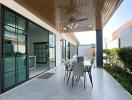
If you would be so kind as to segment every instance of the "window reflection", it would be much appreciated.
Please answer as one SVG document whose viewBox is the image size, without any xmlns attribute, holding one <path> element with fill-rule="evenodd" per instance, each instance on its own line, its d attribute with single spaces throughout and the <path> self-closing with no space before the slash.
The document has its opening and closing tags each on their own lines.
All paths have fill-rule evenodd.
<svg viewBox="0 0 132 100">
<path fill-rule="evenodd" d="M 9 10 L 4 10 L 4 89 L 6 89 L 17 84 L 19 84 L 19 82 L 26 80 L 26 62 L 26 45 L 25 41 L 26 33 L 26 20 L 18 16 L 13 13 L 8 11 Z"/>
</svg>

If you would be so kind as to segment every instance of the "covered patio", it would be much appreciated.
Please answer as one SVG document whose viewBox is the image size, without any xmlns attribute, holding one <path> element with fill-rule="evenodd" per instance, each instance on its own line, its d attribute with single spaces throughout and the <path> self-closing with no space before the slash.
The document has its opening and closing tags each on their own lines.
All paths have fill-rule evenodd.
<svg viewBox="0 0 132 100">
<path fill-rule="evenodd" d="M 11 90 L 0 95 L 0 100 L 132 100 L 132 96 L 114 79 L 112 78 L 110 74 L 105 71 L 104 69 L 100 68 L 92 68 L 93 83 L 94 85 L 92 88 L 91 86 L 88 75 L 87 76 L 86 89 L 83 88 L 83 77 L 80 81 L 79 84 L 75 84 L 75 85 L 72 89 L 71 82 L 71 78 L 68 86 L 64 80 L 64 65 L 62 64 L 58 66 L 57 67 L 57 68 L 52 69 L 47 72 L 56 73 L 48 79 L 42 79 L 34 78 L 27 82 Z"/>
<path fill-rule="evenodd" d="M 96 31 L 96 57 L 97 67 L 103 67 L 103 29 L 106 24 L 109 20 L 116 10 L 120 5 L 123 1 L 124 0 L 48 0 L 44 1 L 40 0 L 35 1 L 29 0 L 14 0 L 18 3 L 30 11 L 42 20 L 49 24 L 51 26 L 55 29 L 60 32 L 60 38 L 63 38 L 63 35 L 70 35 L 72 38 L 72 40 L 76 41 L 77 45 L 80 45 L 77 39 L 73 33 L 74 32 L 92 31 Z"/>
<path fill-rule="evenodd" d="M 52 32 L 56 35 L 56 40 L 52 42 L 55 43 L 55 52 L 51 52 L 55 55 L 56 62 L 55 60 L 56 67 L 49 70 L 44 73 L 54 73 L 54 75 L 47 79 L 39 79 L 38 76 L 31 79 L 29 77 L 28 62 L 26 68 L 25 66 L 26 72 L 25 74 L 26 78 L 21 85 L 15 83 L 16 87 L 6 92 L 2 90 L 4 82 L 0 82 L 0 88 L 2 91 L 0 95 L 0 100 L 57 100 L 132 100 L 132 96 L 106 71 L 103 68 L 103 29 L 106 24 L 117 9 L 124 0 L 33 0 L 10 0 L 9 3 L 5 0 L 1 1 L 3 7 L 7 6 L 10 9 L 15 10 L 11 12 L 19 13 L 14 16 L 21 15 L 29 21 L 29 20 L 41 27 Z M 84 31 L 96 31 L 96 67 L 92 67 L 93 87 L 91 86 L 90 81 L 87 74 L 86 89 L 83 88 L 83 79 L 81 79 L 79 83 L 74 85 L 72 88 L 71 77 L 68 85 L 64 80 L 64 65 L 62 62 L 63 58 L 61 49 L 63 49 L 62 42 L 63 39 L 67 39 L 68 42 L 65 45 L 69 42 L 69 43 L 73 44 L 77 47 L 80 45 L 78 41 L 73 32 L 81 32 Z M 4 68 L 1 64 L 0 68 L 2 71 L 0 70 L 1 75 L 0 80 L 3 80 L 3 71 Z M 29 51 L 30 50 L 26 49 L 26 57 L 29 58 Z M 66 60 L 68 53 L 65 48 L 65 58 Z M 29 30 L 27 30 L 27 37 L 29 34 Z M 0 57 L 0 60 L 3 61 L 3 57 Z M 15 81 L 19 77 L 15 76 L 16 77 Z M 12 5 L 16 3 L 16 6 Z M 4 30 L 0 30 L 1 33 Z M 3 46 L 1 42 L 1 46 Z M 2 52 L 0 55 L 2 56 Z M 73 52 L 75 51 L 70 50 Z M 15 8 L 18 7 L 18 9 Z"/>
</svg>

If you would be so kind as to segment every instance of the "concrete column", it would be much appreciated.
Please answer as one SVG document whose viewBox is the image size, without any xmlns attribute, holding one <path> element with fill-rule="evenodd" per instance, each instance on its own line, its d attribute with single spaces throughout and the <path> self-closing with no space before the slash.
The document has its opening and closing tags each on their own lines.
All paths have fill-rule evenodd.
<svg viewBox="0 0 132 100">
<path fill-rule="evenodd" d="M 102 29 L 96 29 L 96 63 L 97 67 L 103 67 L 103 42 Z"/>
<path fill-rule="evenodd" d="M 0 3 L 0 95 L 2 93 L 3 79 L 2 80 L 3 76 L 3 66 L 2 53 L 2 43 L 3 33 L 3 29 L 2 22 L 3 24 L 3 20 L 2 16 L 3 18 L 2 9 L 2 5 Z"/>
<path fill-rule="evenodd" d="M 61 51 L 62 53 L 61 48 L 61 41 L 62 43 L 61 39 L 61 35 L 60 34 L 62 33 L 58 34 L 60 33 L 56 34 L 56 65 L 57 67 L 60 63 L 61 65 Z"/>
</svg>

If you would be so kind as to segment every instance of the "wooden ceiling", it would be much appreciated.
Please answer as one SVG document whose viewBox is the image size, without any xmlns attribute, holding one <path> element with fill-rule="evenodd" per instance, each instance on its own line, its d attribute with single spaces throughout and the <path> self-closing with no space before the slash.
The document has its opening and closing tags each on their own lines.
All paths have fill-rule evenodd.
<svg viewBox="0 0 132 100">
<path fill-rule="evenodd" d="M 57 30 L 62 32 L 69 31 L 86 31 L 93 30 L 97 28 L 102 28 L 107 22 L 121 3 L 124 0 L 16 0 L 16 2 L 17 2 L 27 9 L 53 27 Z M 88 20 L 85 20 L 76 22 L 78 25 L 76 29 L 72 29 L 64 30 L 64 27 L 67 27 L 68 22 L 72 15 L 73 16 L 74 16 L 76 20 L 80 20 L 83 19 L 88 18 Z"/>
</svg>

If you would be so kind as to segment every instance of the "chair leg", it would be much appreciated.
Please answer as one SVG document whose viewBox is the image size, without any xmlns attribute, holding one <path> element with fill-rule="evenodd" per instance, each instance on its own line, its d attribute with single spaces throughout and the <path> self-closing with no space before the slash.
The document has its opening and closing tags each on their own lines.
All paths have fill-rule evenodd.
<svg viewBox="0 0 132 100">
<path fill-rule="evenodd" d="M 68 71 L 66 71 L 66 75 L 68 75 Z"/>
<path fill-rule="evenodd" d="M 79 75 L 78 82 L 79 84 L 80 78 L 80 77 Z"/>
<path fill-rule="evenodd" d="M 76 76 L 76 82 L 78 82 L 79 78 L 79 76 Z"/>
<path fill-rule="evenodd" d="M 73 86 L 74 80 L 74 76 L 72 76 L 72 88 Z"/>
<path fill-rule="evenodd" d="M 93 86 L 92 77 L 91 72 L 87 73 L 89 74 L 90 81 L 93 88 Z"/>
<path fill-rule="evenodd" d="M 85 90 L 85 85 L 86 73 L 84 73 L 84 88 Z"/>
<path fill-rule="evenodd" d="M 71 72 L 70 70 L 69 75 L 67 80 L 67 84 L 68 84 L 71 73 Z"/>
<path fill-rule="evenodd" d="M 65 79 L 67 72 L 65 70 L 64 80 L 65 82 Z"/>
</svg>

